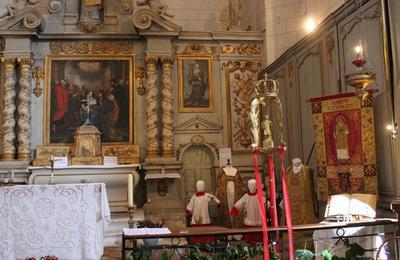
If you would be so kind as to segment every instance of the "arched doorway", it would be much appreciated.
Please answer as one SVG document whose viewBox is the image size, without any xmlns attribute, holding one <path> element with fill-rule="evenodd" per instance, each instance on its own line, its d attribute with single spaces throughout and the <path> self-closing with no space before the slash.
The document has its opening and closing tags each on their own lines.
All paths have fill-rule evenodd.
<svg viewBox="0 0 400 260">
<path fill-rule="evenodd" d="M 191 197 L 196 191 L 195 183 L 199 180 L 203 180 L 205 183 L 205 192 L 214 193 L 215 187 L 215 182 L 213 164 L 213 156 L 209 148 L 203 145 L 193 145 L 186 149 L 182 157 L 182 170 L 184 182 L 183 181 L 184 188 L 185 204 L 186 206 Z"/>
</svg>

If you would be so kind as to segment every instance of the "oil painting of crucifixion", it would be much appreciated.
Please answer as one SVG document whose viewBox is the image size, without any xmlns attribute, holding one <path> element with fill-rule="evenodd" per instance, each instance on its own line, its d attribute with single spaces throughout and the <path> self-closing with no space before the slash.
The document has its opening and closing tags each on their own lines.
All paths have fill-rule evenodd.
<svg viewBox="0 0 400 260">
<path fill-rule="evenodd" d="M 46 103 L 45 120 L 45 134 L 44 139 L 46 144 L 60 144 L 73 143 L 73 134 L 78 127 L 89 122 L 98 128 L 102 134 L 101 138 L 102 142 L 108 142 L 133 143 L 133 97 L 134 96 L 132 75 L 134 58 L 130 55 L 122 55 L 120 56 L 47 56 L 46 63 L 47 86 L 45 96 Z M 88 95 L 94 100 L 88 108 L 87 99 Z"/>
</svg>

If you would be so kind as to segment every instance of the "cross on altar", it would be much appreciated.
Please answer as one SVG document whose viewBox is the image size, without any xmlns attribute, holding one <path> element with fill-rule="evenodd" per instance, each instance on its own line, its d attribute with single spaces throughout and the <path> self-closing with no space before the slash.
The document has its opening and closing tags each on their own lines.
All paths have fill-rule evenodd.
<svg viewBox="0 0 400 260">
<path fill-rule="evenodd" d="M 86 99 L 83 99 L 82 102 L 87 104 L 82 104 L 82 107 L 85 112 L 86 110 L 87 116 L 87 118 L 85 122 L 85 125 L 89 125 L 91 124 L 90 119 L 90 107 L 96 105 L 97 103 L 96 99 L 92 97 L 92 91 L 90 91 L 87 95 Z"/>
</svg>

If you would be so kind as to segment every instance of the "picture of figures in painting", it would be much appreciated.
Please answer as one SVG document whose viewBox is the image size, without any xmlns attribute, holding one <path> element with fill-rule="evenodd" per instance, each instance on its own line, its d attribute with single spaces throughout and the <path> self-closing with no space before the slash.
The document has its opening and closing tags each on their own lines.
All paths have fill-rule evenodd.
<svg viewBox="0 0 400 260">
<path fill-rule="evenodd" d="M 180 59 L 180 86 L 181 90 L 180 105 L 181 110 L 189 112 L 196 111 L 198 110 L 203 111 L 212 110 L 213 105 L 212 102 L 212 89 L 210 79 L 210 59 L 199 59 Z"/>
<path fill-rule="evenodd" d="M 53 60 L 51 64 L 51 78 L 50 105 L 50 143 L 73 143 L 73 134 L 78 127 L 85 123 L 89 115 L 89 119 L 90 123 L 96 126 L 102 133 L 101 138 L 103 142 L 130 142 L 130 98 L 131 92 L 129 75 L 130 65 L 129 60 L 86 60 L 82 61 L 74 60 Z M 89 95 L 95 100 L 90 107 L 90 113 L 88 113 L 85 101 Z"/>
</svg>

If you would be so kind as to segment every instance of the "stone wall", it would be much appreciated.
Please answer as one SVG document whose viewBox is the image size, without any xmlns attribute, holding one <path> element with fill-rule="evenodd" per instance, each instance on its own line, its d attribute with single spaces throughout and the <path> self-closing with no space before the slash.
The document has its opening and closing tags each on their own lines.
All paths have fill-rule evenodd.
<svg viewBox="0 0 400 260">
<path fill-rule="evenodd" d="M 226 30 L 229 24 L 228 0 L 164 0 L 163 2 L 168 5 L 169 10 L 176 16 L 171 20 L 181 26 L 184 31 L 217 31 Z"/>
<path fill-rule="evenodd" d="M 241 23 L 244 29 L 250 29 L 256 31 L 261 31 L 265 30 L 265 15 L 264 11 L 265 9 L 265 5 L 264 1 L 256 0 L 242 0 L 242 16 Z"/>
<path fill-rule="evenodd" d="M 270 64 L 284 52 L 307 34 L 304 25 L 307 19 L 312 16 L 317 25 L 321 22 L 346 1 L 344 0 L 265 0 L 266 39 L 267 55 L 267 63 Z"/>
</svg>

